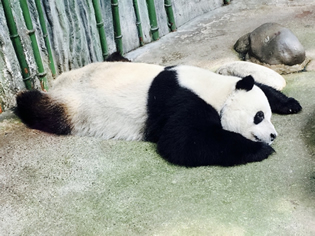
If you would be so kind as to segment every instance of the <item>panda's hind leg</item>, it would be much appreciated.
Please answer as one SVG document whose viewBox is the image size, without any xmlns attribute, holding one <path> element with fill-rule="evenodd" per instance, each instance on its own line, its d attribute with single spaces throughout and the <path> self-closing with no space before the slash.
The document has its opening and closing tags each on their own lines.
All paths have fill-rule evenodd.
<svg viewBox="0 0 315 236">
<path fill-rule="evenodd" d="M 35 90 L 31 91 L 27 91 L 19 93 L 16 97 L 17 105 L 15 109 L 15 113 L 25 124 L 31 128 L 41 130 L 47 132 L 61 135 L 70 134 L 71 132 L 71 126 L 69 118 L 67 114 L 67 110 L 64 104 L 56 102 L 51 98 L 50 94 L 42 92 Z"/>
<path fill-rule="evenodd" d="M 255 82 L 255 85 L 259 87 L 265 94 L 269 102 L 271 109 L 273 113 L 282 114 L 294 114 L 299 112 L 303 109 L 302 108 L 299 102 L 295 99 L 287 96 L 281 92 L 269 86 L 259 83 Z"/>
</svg>

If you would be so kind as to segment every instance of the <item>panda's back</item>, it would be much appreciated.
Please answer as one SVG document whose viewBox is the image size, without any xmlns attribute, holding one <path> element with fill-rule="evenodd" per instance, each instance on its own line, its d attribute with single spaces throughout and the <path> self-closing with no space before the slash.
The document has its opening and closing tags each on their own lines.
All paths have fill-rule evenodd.
<svg viewBox="0 0 315 236">
<path fill-rule="evenodd" d="M 236 82 L 241 79 L 233 76 L 223 76 L 215 73 L 208 70 L 192 66 L 182 65 L 175 67 L 179 83 L 181 87 L 185 87 L 192 91 L 214 108 L 219 113 L 223 105 L 227 98 L 235 88 Z"/>
<path fill-rule="evenodd" d="M 67 105 L 67 115 L 69 113 L 73 129 L 71 133 L 82 136 L 91 136 L 100 137 L 106 139 L 114 138 L 115 139 L 140 140 L 143 136 L 144 125 L 147 118 L 147 110 L 146 110 L 148 91 L 153 79 L 163 70 L 162 66 L 141 63 L 107 62 L 101 63 L 94 63 L 79 69 L 64 73 L 57 79 L 51 92 L 52 96 L 57 100 Z"/>
</svg>

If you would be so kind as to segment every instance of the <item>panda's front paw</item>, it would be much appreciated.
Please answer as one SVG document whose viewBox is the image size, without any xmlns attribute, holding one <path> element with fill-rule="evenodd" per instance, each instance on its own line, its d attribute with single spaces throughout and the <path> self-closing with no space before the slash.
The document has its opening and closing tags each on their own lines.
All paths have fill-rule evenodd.
<svg viewBox="0 0 315 236">
<path fill-rule="evenodd" d="M 265 143 L 261 142 L 254 142 L 252 148 L 255 148 L 251 150 L 252 152 L 247 155 L 243 164 L 253 162 L 258 162 L 262 161 L 267 158 L 274 153 L 275 153 L 275 150 L 269 145 Z"/>
<path fill-rule="evenodd" d="M 284 114 L 295 114 L 301 111 L 302 109 L 302 107 L 299 102 L 295 99 L 290 97 L 287 101 L 285 107 L 283 115 Z"/>
</svg>

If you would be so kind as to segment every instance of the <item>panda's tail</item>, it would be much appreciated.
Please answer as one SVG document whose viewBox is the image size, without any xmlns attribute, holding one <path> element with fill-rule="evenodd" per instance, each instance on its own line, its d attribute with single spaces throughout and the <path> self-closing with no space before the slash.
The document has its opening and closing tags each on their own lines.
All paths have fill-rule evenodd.
<svg viewBox="0 0 315 236">
<path fill-rule="evenodd" d="M 60 134 L 67 134 L 71 133 L 71 126 L 70 122 L 69 117 L 66 111 L 66 107 L 61 103 L 56 102 L 52 99 L 48 93 L 41 92 L 36 90 L 31 91 L 27 91 L 19 93 L 16 98 L 17 105 L 15 109 L 15 113 L 22 121 L 24 123 L 31 128 L 40 130 L 51 133 Z"/>
</svg>

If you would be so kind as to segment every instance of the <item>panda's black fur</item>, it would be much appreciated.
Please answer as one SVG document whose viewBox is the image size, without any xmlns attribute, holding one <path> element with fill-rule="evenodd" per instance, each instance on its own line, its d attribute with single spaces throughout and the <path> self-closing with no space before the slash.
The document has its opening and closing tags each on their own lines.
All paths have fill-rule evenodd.
<svg viewBox="0 0 315 236">
<path fill-rule="evenodd" d="M 21 118 L 21 120 L 31 128 L 41 130 L 49 133 L 53 133 L 59 135 L 66 135 L 71 134 L 71 124 L 68 118 L 66 110 L 62 103 L 54 102 L 52 100 L 47 93 L 43 93 L 36 90 L 20 93 L 17 97 L 17 105 L 18 105 L 15 109 L 15 114 Z"/>
<path fill-rule="evenodd" d="M 244 137 L 240 134 L 223 129 L 220 116 L 215 108 L 206 102 L 191 90 L 179 85 L 177 72 L 171 67 L 166 67 L 153 79 L 148 92 L 147 105 L 147 118 L 144 125 L 143 140 L 157 143 L 157 152 L 170 163 L 190 167 L 209 165 L 231 166 L 264 160 L 274 152 L 273 148 L 265 142 L 255 142 Z M 21 92 L 17 97 L 17 104 L 16 113 L 21 119 L 25 123 L 30 127 L 52 133 L 61 134 L 70 134 L 73 128 L 70 115 L 66 104 L 56 101 L 47 93 L 36 91 Z M 255 83 L 266 95 L 273 112 L 283 114 L 290 114 L 299 112 L 302 109 L 299 103 L 293 98 L 289 98 L 280 92 L 266 85 Z M 235 88 L 242 90 L 250 90 L 254 83 L 252 76 L 248 76 L 236 83 Z"/>
<path fill-rule="evenodd" d="M 220 118 L 215 109 L 188 89 L 180 87 L 175 79 L 168 78 L 176 78 L 176 71 L 170 71 L 166 69 L 157 76 L 152 85 L 149 91 L 148 106 L 148 118 L 146 128 L 146 140 L 157 143 L 157 149 L 160 154 L 171 163 L 187 166 L 219 165 L 224 166 L 228 166 L 263 160 L 274 152 L 273 148 L 267 144 L 260 142 L 254 142 L 244 138 L 240 134 L 228 131 L 222 129 Z M 241 88 L 248 86 L 254 86 L 249 84 L 243 84 Z M 157 96 L 164 93 L 164 96 Z"/>
</svg>

